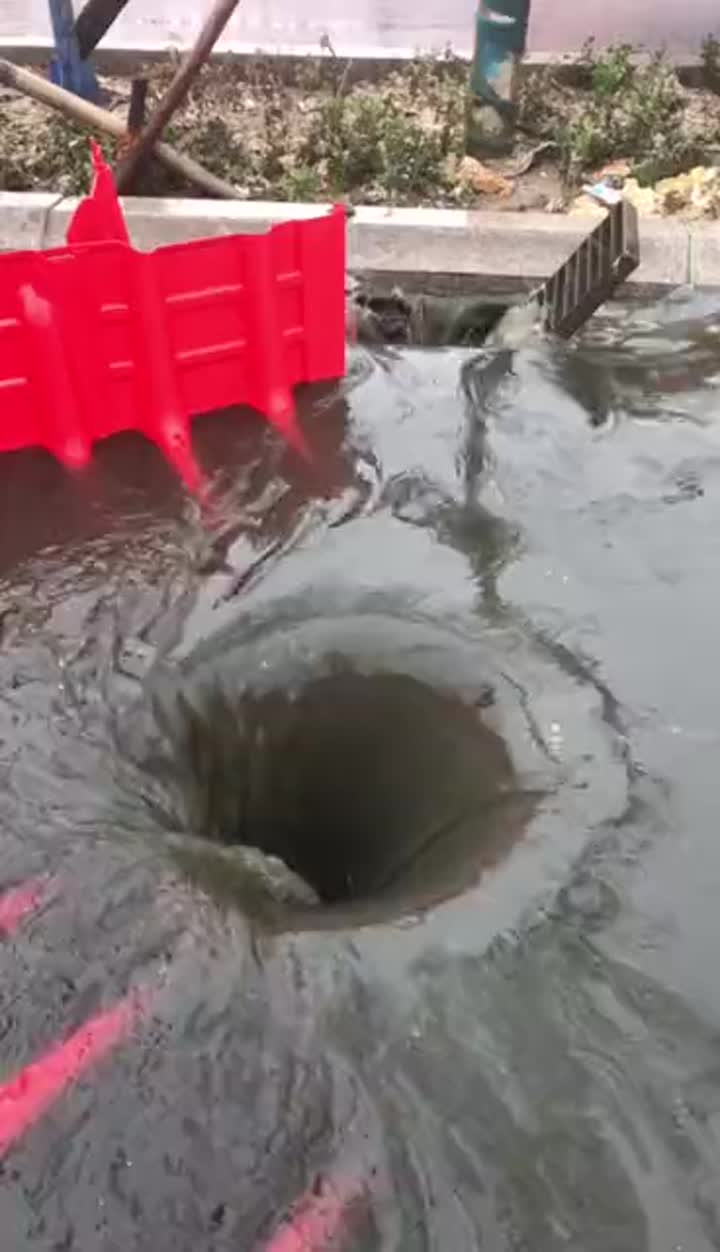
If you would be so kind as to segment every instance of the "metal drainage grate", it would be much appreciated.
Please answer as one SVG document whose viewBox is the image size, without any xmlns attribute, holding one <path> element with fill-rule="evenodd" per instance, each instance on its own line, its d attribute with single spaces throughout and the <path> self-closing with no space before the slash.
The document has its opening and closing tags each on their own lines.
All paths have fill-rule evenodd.
<svg viewBox="0 0 720 1252">
<path fill-rule="evenodd" d="M 609 209 L 608 214 L 559 269 L 534 295 L 542 310 L 542 318 L 545 329 L 567 339 L 585 323 L 598 307 L 605 302 L 639 265 L 639 237 L 637 212 L 632 204 L 623 200 Z"/>
</svg>

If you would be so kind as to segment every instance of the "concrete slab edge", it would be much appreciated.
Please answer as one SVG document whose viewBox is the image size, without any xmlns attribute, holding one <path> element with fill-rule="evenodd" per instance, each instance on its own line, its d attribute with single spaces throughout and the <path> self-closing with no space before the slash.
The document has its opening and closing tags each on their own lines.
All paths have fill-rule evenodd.
<svg viewBox="0 0 720 1252">
<path fill-rule="evenodd" d="M 591 228 L 594 220 L 586 216 L 412 208 L 358 207 L 348 223 L 348 265 L 352 273 L 373 275 L 378 282 L 397 283 L 433 290 L 464 289 L 511 295 L 526 291 L 553 272 Z M 311 204 L 136 197 L 123 202 L 133 242 L 142 250 L 219 234 L 263 231 L 275 223 L 319 214 L 326 206 Z M 675 220 L 649 218 L 640 220 L 642 263 L 628 285 L 632 291 L 656 291 L 692 284 L 720 288 L 720 222 L 688 223 Z M 0 245 L 4 250 L 61 246 L 77 200 L 45 193 L 0 193 Z"/>
<path fill-rule="evenodd" d="M 444 46 L 422 50 L 415 47 L 396 47 L 338 43 L 334 48 L 335 57 L 351 62 L 351 79 L 367 80 L 399 67 L 421 55 L 443 57 L 447 50 Z M 99 45 L 92 57 L 98 72 L 122 75 L 133 71 L 140 65 L 153 63 L 167 58 L 169 53 L 185 47 L 182 43 L 158 40 L 140 42 L 120 41 Z M 285 63 L 289 70 L 310 56 L 331 63 L 333 57 L 317 43 L 259 44 L 255 42 L 226 40 L 211 53 L 211 61 L 241 61 L 267 55 L 281 66 Z M 44 65 L 51 59 L 55 48 L 50 40 L 19 36 L 0 45 L 0 56 L 21 65 Z M 582 53 L 538 51 L 525 54 L 521 66 L 521 75 L 551 66 L 573 80 L 584 65 Z M 702 77 L 702 57 L 683 52 L 676 54 L 668 51 L 666 58 L 686 85 L 699 85 Z M 454 55 L 468 63 L 473 52 L 469 36 L 467 44 L 451 48 Z M 648 60 L 648 53 L 638 52 L 634 58 L 639 63 Z"/>
</svg>

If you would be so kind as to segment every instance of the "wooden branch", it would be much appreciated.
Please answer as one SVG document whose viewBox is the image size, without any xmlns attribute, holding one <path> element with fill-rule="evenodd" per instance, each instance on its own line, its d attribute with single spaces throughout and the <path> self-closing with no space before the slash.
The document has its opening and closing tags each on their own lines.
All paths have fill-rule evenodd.
<svg viewBox="0 0 720 1252">
<path fill-rule="evenodd" d="M 138 140 L 120 163 L 116 172 L 116 182 L 120 192 L 129 190 L 137 173 L 175 111 L 185 99 L 194 79 L 209 56 L 216 42 L 238 4 L 240 0 L 215 0 L 214 7 L 199 33 L 194 46 L 184 58 L 168 89 Z"/>
<path fill-rule="evenodd" d="M 53 84 L 33 72 L 0 58 L 0 84 L 13 89 L 57 111 L 74 121 L 90 129 L 95 129 L 120 139 L 127 136 L 125 124 L 120 117 Z M 211 196 L 226 199 L 243 199 L 243 195 L 237 188 L 214 175 L 197 162 L 164 143 L 156 143 L 152 153 L 165 167 L 196 185 Z"/>
<path fill-rule="evenodd" d="M 127 133 L 125 138 L 118 141 L 116 149 L 116 160 L 121 160 L 138 139 L 146 120 L 146 102 L 148 86 L 148 79 L 141 77 L 132 78 L 131 89 L 131 94 L 127 116 Z"/>
<path fill-rule="evenodd" d="M 127 4 L 128 0 L 87 0 L 86 4 L 76 19 L 74 29 L 81 58 L 85 61 L 107 32 L 117 17 Z"/>
</svg>

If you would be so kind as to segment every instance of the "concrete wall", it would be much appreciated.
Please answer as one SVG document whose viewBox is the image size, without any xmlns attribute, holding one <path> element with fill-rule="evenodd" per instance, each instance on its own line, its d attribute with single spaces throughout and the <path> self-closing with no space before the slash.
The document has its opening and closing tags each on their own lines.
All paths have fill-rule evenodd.
<svg viewBox="0 0 720 1252">
<path fill-rule="evenodd" d="M 338 49 L 348 48 L 391 51 L 440 50 L 449 43 L 457 52 L 470 52 L 476 0 L 343 0 L 243 0 L 228 28 L 227 40 L 270 50 L 301 46 L 317 49 L 322 35 L 327 32 Z M 716 0 L 689 0 L 683 5 L 673 5 L 667 0 L 606 0 L 595 6 L 587 0 L 532 0 L 529 38 L 531 51 L 570 51 L 579 49 L 588 36 L 593 35 L 601 42 L 623 39 L 653 47 L 665 44 L 675 52 L 697 52 L 704 36 L 713 29 L 720 36 L 720 3 Z M 131 0 L 106 43 L 142 45 L 161 43 L 185 44 L 192 38 L 209 6 L 210 0 Z M 0 0 L 0 43 L 25 38 L 36 41 L 49 38 L 48 0 Z"/>
</svg>

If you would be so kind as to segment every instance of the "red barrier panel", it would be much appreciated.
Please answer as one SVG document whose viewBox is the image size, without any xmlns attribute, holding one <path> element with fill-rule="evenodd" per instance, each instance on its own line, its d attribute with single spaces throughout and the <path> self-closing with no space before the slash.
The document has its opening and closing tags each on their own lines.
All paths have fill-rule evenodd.
<svg viewBox="0 0 720 1252">
<path fill-rule="evenodd" d="M 0 451 L 43 446 L 71 467 L 87 463 L 93 443 L 122 431 L 139 430 L 157 444 L 192 487 L 197 474 L 190 448 L 189 419 L 196 414 L 242 403 L 261 411 L 297 448 L 303 449 L 292 393 L 295 384 L 339 378 L 345 373 L 345 210 L 339 206 L 317 218 L 281 224 L 264 233 L 197 240 L 142 253 L 118 239 L 117 201 L 106 170 L 97 160 L 93 193 L 80 207 L 69 229 L 70 245 L 42 252 L 20 252 L 0 255 Z"/>
</svg>

